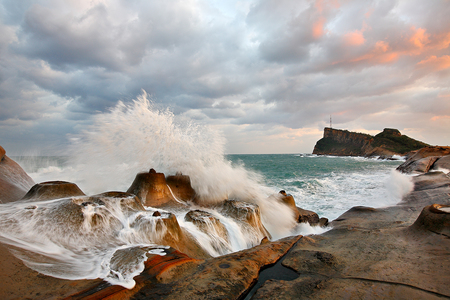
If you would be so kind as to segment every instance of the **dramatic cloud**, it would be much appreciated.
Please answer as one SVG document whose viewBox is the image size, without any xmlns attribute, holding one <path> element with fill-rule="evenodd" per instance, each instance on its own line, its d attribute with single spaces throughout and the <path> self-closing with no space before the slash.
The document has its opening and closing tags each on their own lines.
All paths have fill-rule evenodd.
<svg viewBox="0 0 450 300">
<path fill-rule="evenodd" d="M 116 105 L 118 100 L 131 101 L 145 89 L 158 107 L 168 108 L 178 115 L 211 125 L 224 133 L 228 141 L 227 151 L 231 153 L 267 153 L 310 152 L 332 114 L 334 127 L 375 133 L 386 127 L 394 127 L 406 134 L 432 144 L 448 145 L 450 138 L 450 18 L 450 6 L 447 0 L 426 1 L 416 0 L 391 1 L 293 0 L 206 1 L 202 0 L 173 1 L 73 0 L 0 0 L 0 144 L 10 153 L 26 153 L 29 148 L 38 151 L 62 149 L 70 136 L 89 124 L 94 114 L 101 113 Z"/>
</svg>

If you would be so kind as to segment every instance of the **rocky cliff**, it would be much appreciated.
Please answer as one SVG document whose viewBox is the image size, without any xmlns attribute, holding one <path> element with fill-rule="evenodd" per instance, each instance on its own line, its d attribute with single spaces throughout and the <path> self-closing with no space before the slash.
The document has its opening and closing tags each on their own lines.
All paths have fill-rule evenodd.
<svg viewBox="0 0 450 300">
<path fill-rule="evenodd" d="M 386 128 L 380 133 L 374 136 L 367 134 L 348 131 L 330 128 L 325 128 L 323 138 L 317 141 L 312 154 L 343 156 L 385 156 L 389 157 L 393 155 L 405 155 L 411 151 L 420 149 L 429 145 L 413 139 L 401 134 L 397 129 Z"/>
</svg>

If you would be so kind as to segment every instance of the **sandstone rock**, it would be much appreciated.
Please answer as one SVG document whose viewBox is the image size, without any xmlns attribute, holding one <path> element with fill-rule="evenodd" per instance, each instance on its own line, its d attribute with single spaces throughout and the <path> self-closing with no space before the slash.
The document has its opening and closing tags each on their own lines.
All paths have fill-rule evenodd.
<svg viewBox="0 0 450 300">
<path fill-rule="evenodd" d="M 282 191 L 280 191 L 278 195 L 278 199 L 289 207 L 291 208 L 294 213 L 295 220 L 298 222 L 300 215 L 300 214 L 296 206 L 295 200 L 293 196 L 291 194 L 287 194 L 283 189 Z"/>
<path fill-rule="evenodd" d="M 207 212 L 199 210 L 195 210 L 193 211 L 189 211 L 185 216 L 185 220 L 193 223 L 203 232 L 208 235 L 211 239 L 213 248 L 220 254 L 223 254 L 231 252 L 231 245 L 229 241 L 228 231 L 222 223 L 215 217 L 211 214 Z"/>
<path fill-rule="evenodd" d="M 414 224 L 411 226 L 420 229 L 428 230 L 434 233 L 444 234 L 450 238 L 450 205 L 445 205 L 433 204 L 424 208 Z"/>
<path fill-rule="evenodd" d="M 312 211 L 303 209 L 298 207 L 297 206 L 298 213 L 299 211 L 299 216 L 298 221 L 299 223 L 303 223 L 307 222 L 311 225 L 315 225 L 319 224 L 319 218 L 318 214 Z"/>
<path fill-rule="evenodd" d="M 196 193 L 194 189 L 192 188 L 190 178 L 189 176 L 188 176 L 180 173 L 175 175 L 166 177 L 166 181 L 172 192 L 175 197 L 183 201 L 194 201 L 196 197 Z"/>
<path fill-rule="evenodd" d="M 188 232 L 180 227 L 175 215 L 171 213 L 164 213 L 159 217 L 153 217 L 150 219 L 144 216 L 136 218 L 135 222 L 134 222 L 129 226 L 134 229 L 140 234 L 152 236 L 153 243 L 170 246 L 194 258 L 210 258 L 211 256 L 201 247 L 193 236 Z"/>
<path fill-rule="evenodd" d="M 1 146 L 0 147 L 0 161 L 3 160 L 4 157 L 6 153 L 5 149 Z"/>
<path fill-rule="evenodd" d="M 166 181 L 164 173 L 157 173 L 152 168 L 150 173 L 140 173 L 136 175 L 135 179 L 127 191 L 129 193 L 135 194 L 141 201 L 144 206 L 153 207 L 161 207 L 171 205 L 177 205 L 175 200 L 171 193 Z"/>
<path fill-rule="evenodd" d="M 301 236 L 287 238 L 273 242 L 268 242 L 250 249 L 206 260 L 199 260 L 193 259 L 171 248 L 165 256 L 150 256 L 145 265 L 145 269 L 141 274 L 134 278 L 137 284 L 131 291 L 119 286 L 111 286 L 105 283 L 99 284 L 93 288 L 87 289 L 66 299 L 148 299 L 243 299 L 246 293 L 256 281 L 261 268 L 273 264 L 283 256 Z"/>
<path fill-rule="evenodd" d="M 15 161 L 11 159 L 6 155 L 6 151 L 0 145 L 0 203 L 6 203 L 14 201 L 21 199 L 34 184 L 34 182 L 26 173 Z"/>
<path fill-rule="evenodd" d="M 440 157 L 434 164 L 432 169 L 435 170 L 442 170 L 442 169 L 446 170 L 446 173 L 448 173 L 450 169 L 450 155 L 445 155 L 447 156 Z"/>
<path fill-rule="evenodd" d="M 425 147 L 407 156 L 407 160 L 397 168 L 397 170 L 406 173 L 424 173 L 428 172 L 439 159 L 444 156 L 450 155 L 450 147 L 436 146 L 428 146 L 430 147 Z M 446 160 L 442 161 L 445 162 Z"/>
<path fill-rule="evenodd" d="M 266 236 L 271 238 L 271 236 L 262 223 L 261 218 L 261 214 L 258 205 L 241 201 L 233 200 L 225 200 L 222 207 L 225 213 L 238 220 L 249 225 L 255 232 L 259 234 L 263 237 Z"/>
<path fill-rule="evenodd" d="M 36 200 L 47 200 L 64 198 L 74 196 L 86 196 L 79 188 L 76 184 L 68 182 L 62 181 L 49 181 L 36 184 L 30 189 L 22 199 L 25 200 L 33 199 Z"/>
</svg>

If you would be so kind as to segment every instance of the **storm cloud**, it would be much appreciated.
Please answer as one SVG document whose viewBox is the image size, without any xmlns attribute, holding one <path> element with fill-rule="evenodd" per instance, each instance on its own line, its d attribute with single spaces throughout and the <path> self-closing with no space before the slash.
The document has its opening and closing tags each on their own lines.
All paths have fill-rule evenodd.
<svg viewBox="0 0 450 300">
<path fill-rule="evenodd" d="M 11 154 L 21 154 L 33 150 L 63 149 L 69 137 L 91 122 L 93 115 L 106 111 L 121 101 L 131 101 L 145 90 L 160 107 L 167 107 L 176 114 L 212 126 L 225 133 L 228 153 L 281 153 L 310 152 L 332 115 L 333 127 L 376 134 L 385 127 L 396 127 L 403 133 L 431 144 L 448 145 L 450 138 L 450 6 L 447 0 L 362 1 L 316 0 L 207 1 L 197 0 L 178 1 L 68 0 L 31 0 L 27 1 L 1 0 L 0 6 L 0 144 Z"/>
</svg>

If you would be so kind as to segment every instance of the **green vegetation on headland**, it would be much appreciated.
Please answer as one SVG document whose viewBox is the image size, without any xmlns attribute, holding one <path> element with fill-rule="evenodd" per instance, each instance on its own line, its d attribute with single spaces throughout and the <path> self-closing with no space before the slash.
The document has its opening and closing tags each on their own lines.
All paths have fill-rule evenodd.
<svg viewBox="0 0 450 300">
<path fill-rule="evenodd" d="M 389 157 L 393 155 L 406 155 L 408 152 L 420 149 L 429 145 L 401 134 L 399 130 L 387 128 L 380 133 L 374 136 L 367 134 L 329 128 L 325 128 L 323 138 L 317 141 L 312 154 L 345 156 L 385 156 Z"/>
</svg>

